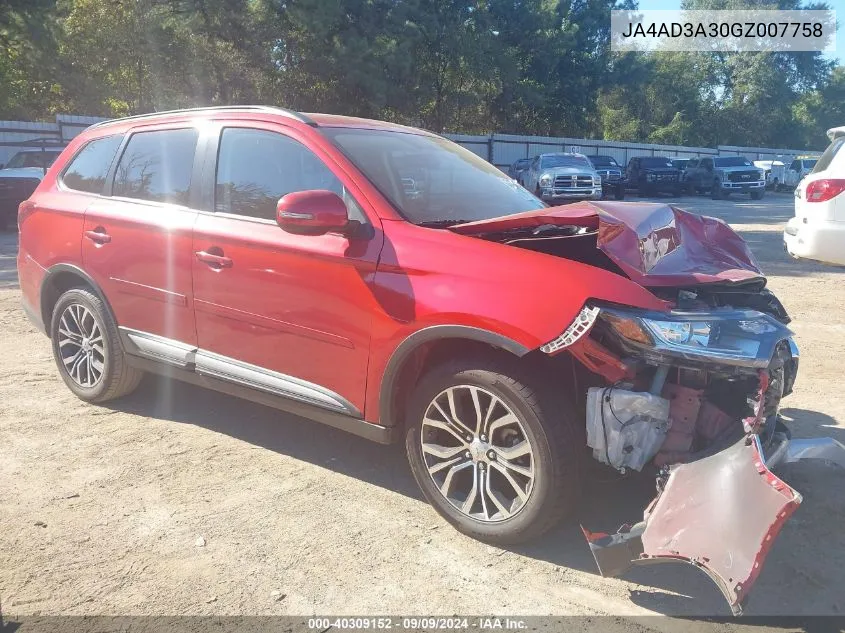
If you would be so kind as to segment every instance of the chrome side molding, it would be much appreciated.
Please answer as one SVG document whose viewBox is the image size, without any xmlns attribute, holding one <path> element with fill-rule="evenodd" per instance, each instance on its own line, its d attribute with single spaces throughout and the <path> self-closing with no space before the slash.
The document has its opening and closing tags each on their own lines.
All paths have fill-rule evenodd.
<svg viewBox="0 0 845 633">
<path fill-rule="evenodd" d="M 357 418 L 363 418 L 362 413 L 344 397 L 320 385 L 221 355 L 178 341 L 146 332 L 123 327 L 118 327 L 124 348 L 127 353 L 192 371 L 200 375 L 205 375 L 266 392 L 281 397 L 295 400 Z"/>
</svg>

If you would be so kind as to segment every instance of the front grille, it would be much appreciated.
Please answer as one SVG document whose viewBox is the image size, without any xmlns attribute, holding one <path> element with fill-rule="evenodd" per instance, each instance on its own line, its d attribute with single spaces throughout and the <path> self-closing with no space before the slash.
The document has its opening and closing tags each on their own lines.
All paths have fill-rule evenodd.
<svg viewBox="0 0 845 633">
<path fill-rule="evenodd" d="M 556 176 L 554 182 L 554 188 L 586 188 L 593 189 L 593 181 L 592 176 L 579 175 L 571 176 L 568 175 L 564 176 Z"/>
<path fill-rule="evenodd" d="M 678 181 L 678 175 L 676 174 L 656 174 L 656 181 Z"/>
<path fill-rule="evenodd" d="M 602 170 L 598 172 L 604 181 L 608 181 L 612 182 L 617 181 L 621 179 L 621 171 Z"/>
<path fill-rule="evenodd" d="M 732 182 L 754 182 L 760 180 L 759 173 L 756 171 L 746 170 L 748 171 L 734 172 L 728 172 L 728 180 Z"/>
</svg>

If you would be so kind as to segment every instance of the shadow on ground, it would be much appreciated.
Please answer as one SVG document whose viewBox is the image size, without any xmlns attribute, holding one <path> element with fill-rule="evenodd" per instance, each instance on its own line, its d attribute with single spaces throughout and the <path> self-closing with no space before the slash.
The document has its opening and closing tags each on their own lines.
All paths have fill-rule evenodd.
<svg viewBox="0 0 845 633">
<path fill-rule="evenodd" d="M 407 465 L 402 446 L 382 446 L 331 428 L 245 401 L 183 383 L 148 377 L 136 393 L 113 404 L 114 408 L 144 416 L 196 425 L 378 486 L 415 499 L 422 499 Z M 786 466 L 780 474 L 804 495 L 805 502 L 784 529 L 756 585 L 747 612 L 760 615 L 781 614 L 838 613 L 837 608 L 845 609 L 845 597 L 841 589 L 845 581 L 845 535 L 839 528 L 845 521 L 845 474 L 827 465 L 806 463 Z M 614 532 L 621 524 L 637 522 L 654 494 L 654 480 L 650 476 L 635 474 L 624 478 L 593 463 L 589 464 L 582 501 L 576 517 L 535 542 L 511 549 L 517 554 L 588 573 L 598 573 L 579 527 L 579 523 L 595 531 Z M 624 578 L 641 586 L 629 594 L 633 602 L 654 611 L 674 615 L 730 615 L 727 605 L 713 583 L 701 571 L 681 563 L 634 568 Z M 784 409 L 784 414 L 801 436 L 831 435 L 845 444 L 845 433 L 831 417 L 810 410 Z M 824 566 L 837 571 L 836 576 L 817 578 L 806 572 L 808 557 L 836 557 L 840 564 Z M 812 489 L 823 478 L 838 477 L 842 484 L 824 488 L 835 491 L 831 497 L 816 496 Z M 799 590 L 809 585 L 811 592 Z"/>
</svg>

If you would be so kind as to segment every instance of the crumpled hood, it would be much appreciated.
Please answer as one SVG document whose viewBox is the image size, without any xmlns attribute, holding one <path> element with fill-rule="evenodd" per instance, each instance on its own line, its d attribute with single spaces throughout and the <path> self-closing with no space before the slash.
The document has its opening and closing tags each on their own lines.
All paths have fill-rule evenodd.
<svg viewBox="0 0 845 633">
<path fill-rule="evenodd" d="M 765 278 L 746 242 L 722 220 L 687 212 L 679 208 L 661 203 L 603 202 L 583 202 L 565 206 L 539 209 L 523 213 L 453 226 L 452 231 L 467 235 L 473 235 L 549 225 L 585 227 L 597 233 L 597 246 L 632 280 L 644 286 L 682 286 L 709 283 L 742 282 Z"/>
</svg>

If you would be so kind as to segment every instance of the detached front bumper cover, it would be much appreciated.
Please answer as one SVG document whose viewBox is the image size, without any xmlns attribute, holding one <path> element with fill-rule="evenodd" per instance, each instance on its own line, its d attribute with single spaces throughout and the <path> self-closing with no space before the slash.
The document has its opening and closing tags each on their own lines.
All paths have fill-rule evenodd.
<svg viewBox="0 0 845 633">
<path fill-rule="evenodd" d="M 667 562 L 685 562 L 698 567 L 712 579 L 725 597 L 734 615 L 739 615 L 780 529 L 802 502 L 801 495 L 769 470 L 778 464 L 812 458 L 829 460 L 845 467 L 845 446 L 830 438 L 794 440 L 782 437 L 766 460 L 757 435 L 749 435 L 721 452 L 693 462 L 672 467 L 661 491 L 645 512 L 644 520 L 632 526 L 624 526 L 615 534 L 593 533 L 582 527 L 602 576 L 618 576 L 634 565 Z"/>
</svg>

